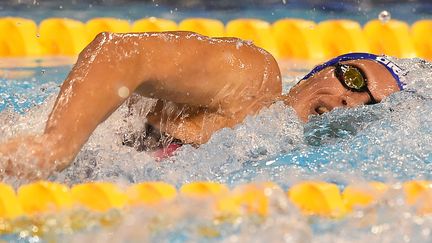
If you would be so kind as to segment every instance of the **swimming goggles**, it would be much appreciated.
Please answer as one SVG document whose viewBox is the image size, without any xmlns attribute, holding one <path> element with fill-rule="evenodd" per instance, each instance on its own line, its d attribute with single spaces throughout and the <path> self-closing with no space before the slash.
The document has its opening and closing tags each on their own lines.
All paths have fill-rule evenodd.
<svg viewBox="0 0 432 243">
<path fill-rule="evenodd" d="M 367 86 L 367 81 L 366 77 L 362 71 L 358 68 L 354 66 L 347 64 L 342 64 L 338 62 L 334 65 L 335 69 L 335 76 L 341 83 L 344 87 L 354 92 L 367 92 L 371 101 L 367 104 L 374 104 L 378 103 L 374 98 Z"/>
<path fill-rule="evenodd" d="M 303 78 L 300 81 L 307 79 L 311 77 L 322 70 L 328 67 L 333 66 L 337 68 L 338 64 L 339 65 L 345 66 L 339 63 L 346 61 L 363 59 L 372 60 L 384 66 L 389 71 L 396 81 L 398 86 L 400 90 L 404 89 L 407 84 L 401 81 L 401 77 L 406 75 L 408 73 L 401 68 L 395 63 L 384 56 L 380 56 L 368 53 L 349 53 L 337 57 L 317 66 Z M 338 78 L 341 82 L 352 90 L 359 90 L 368 91 L 367 87 L 367 83 L 364 75 L 361 70 L 352 66 L 346 65 L 352 67 L 343 72 L 342 71 L 342 76 Z M 361 80 L 358 74 L 359 74 L 364 78 Z"/>
</svg>

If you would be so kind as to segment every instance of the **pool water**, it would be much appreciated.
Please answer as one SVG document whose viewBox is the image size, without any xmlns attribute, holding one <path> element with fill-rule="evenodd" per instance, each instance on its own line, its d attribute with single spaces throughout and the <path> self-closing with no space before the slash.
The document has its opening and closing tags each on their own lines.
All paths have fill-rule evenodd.
<svg viewBox="0 0 432 243">
<path fill-rule="evenodd" d="M 174 157 L 157 162 L 149 155 L 121 145 L 122 135 L 141 130 L 145 118 L 138 115 L 125 117 L 130 110 L 123 105 L 96 130 L 69 168 L 50 177 L 54 181 L 70 184 L 96 180 L 111 181 L 121 184 L 148 181 L 162 180 L 177 186 L 193 181 L 206 180 L 224 183 L 231 187 L 250 182 L 273 181 L 285 189 L 297 182 L 304 180 L 322 180 L 336 183 L 342 187 L 348 184 L 361 184 L 371 180 L 396 183 L 396 187 L 376 204 L 340 220 L 313 218 L 301 215 L 287 200 L 285 196 L 277 192 L 272 195 L 271 215 L 264 220 L 246 218 L 234 223 L 215 223 L 206 207 L 196 206 L 186 199 L 182 199 L 174 205 L 166 205 L 158 211 L 146 210 L 130 213 L 122 212 L 122 220 L 110 228 L 90 227 L 72 234 L 53 229 L 52 235 L 66 241 L 90 240 L 103 242 L 108 239 L 113 242 L 135 241 L 139 239 L 180 242 L 191 241 L 258 242 L 269 239 L 291 242 L 362 242 L 369 240 L 388 242 L 427 240 L 431 238 L 432 218 L 417 216 L 401 199 L 400 182 L 415 179 L 432 179 L 432 83 L 430 79 L 432 72 L 432 64 L 419 59 L 404 59 L 397 62 L 408 71 L 408 90 L 394 94 L 379 104 L 348 109 L 338 109 L 321 116 L 313 117 L 309 123 L 300 122 L 291 108 L 279 102 L 261 111 L 258 115 L 249 117 L 241 124 L 231 129 L 223 129 L 216 133 L 208 143 L 197 148 L 186 145 L 180 148 Z M 59 88 L 71 67 L 71 61 L 42 59 L 28 61 L 20 67 L 9 65 L 11 61 L 4 59 L 2 63 L 0 85 L 1 108 L 0 119 L 0 142 L 19 135 L 31 133 L 41 133 Z M 307 70 L 293 63 L 282 67 L 284 88 L 288 90 Z M 143 98 L 133 109 L 150 109 L 153 100 Z M 22 237 L 23 241 L 32 241 L 32 237 Z M 163 222 L 159 224 L 154 222 L 155 216 Z M 59 66 L 50 65 L 56 62 L 66 64 Z M 7 240 L 17 240 L 15 235 Z"/>
<path fill-rule="evenodd" d="M 39 242 L 44 241 L 81 242 L 264 242 L 432 242 L 432 217 L 418 216 L 413 208 L 404 204 L 401 182 L 413 179 L 432 179 L 432 64 L 418 59 L 406 59 L 397 61 L 408 70 L 409 90 L 395 94 L 379 104 L 348 109 L 337 109 L 324 115 L 315 117 L 307 124 L 300 122 L 290 107 L 277 103 L 232 129 L 223 129 L 215 134 L 208 143 L 197 148 L 188 145 L 181 147 L 173 157 L 159 162 L 147 154 L 122 145 L 122 136 L 142 130 L 144 118 L 137 115 L 125 117 L 129 110 L 123 105 L 96 130 L 69 168 L 50 177 L 50 180 L 68 184 L 97 180 L 112 181 L 121 185 L 143 181 L 163 180 L 178 187 L 188 182 L 206 180 L 224 183 L 231 187 L 251 182 L 273 181 L 285 190 L 295 183 L 306 180 L 320 180 L 337 183 L 341 188 L 348 184 L 360 185 L 375 179 L 395 186 L 376 203 L 340 219 L 329 219 L 305 216 L 279 191 L 272 191 L 270 211 L 266 218 L 242 217 L 233 222 L 215 221 L 211 209 L 212 202 L 200 203 L 179 197 L 174 203 L 161 205 L 157 208 L 126 211 L 113 211 L 102 215 L 78 210 L 57 215 L 42 215 L 44 235 L 24 231 L 17 235 L 1 235 L 0 240 L 12 242 Z M 431 4 L 413 1 L 398 3 L 367 4 L 370 1 L 327 1 L 323 4 L 294 0 L 276 2 L 270 6 L 231 8 L 185 7 L 173 5 L 161 6 L 155 1 L 144 3 L 135 2 L 119 5 L 78 3 L 63 1 L 33 1 L 35 4 L 11 7 L 0 6 L 0 16 L 19 16 L 33 19 L 38 23 L 45 18 L 59 16 L 86 21 L 95 17 L 114 17 L 132 20 L 153 16 L 179 21 L 187 17 L 217 18 L 225 22 L 239 17 L 260 18 L 270 22 L 288 16 L 295 18 L 307 18 L 317 22 L 328 19 L 349 18 L 362 24 L 377 17 L 382 10 L 391 11 L 392 17 L 410 23 L 423 18 L 432 18 Z M 57 57 L 40 59 L 0 58 L 0 143 L 19 135 L 41 133 L 60 86 L 74 63 L 73 59 Z M 314 65 L 312 64 L 282 62 L 284 91 L 286 91 Z M 132 110 L 150 110 L 153 100 L 143 99 Z M 77 230 L 73 228 L 71 218 L 84 225 Z M 10 181 L 14 186 L 24 182 Z"/>
</svg>

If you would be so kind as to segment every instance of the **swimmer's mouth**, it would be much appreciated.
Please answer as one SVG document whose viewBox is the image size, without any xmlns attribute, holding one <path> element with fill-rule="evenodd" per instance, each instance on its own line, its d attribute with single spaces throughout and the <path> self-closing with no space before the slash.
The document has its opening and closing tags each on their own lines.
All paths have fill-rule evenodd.
<svg viewBox="0 0 432 243">
<path fill-rule="evenodd" d="M 330 111 L 327 107 L 323 106 L 317 106 L 319 107 L 315 108 L 315 112 L 320 115 L 324 114 L 325 113 Z"/>
</svg>

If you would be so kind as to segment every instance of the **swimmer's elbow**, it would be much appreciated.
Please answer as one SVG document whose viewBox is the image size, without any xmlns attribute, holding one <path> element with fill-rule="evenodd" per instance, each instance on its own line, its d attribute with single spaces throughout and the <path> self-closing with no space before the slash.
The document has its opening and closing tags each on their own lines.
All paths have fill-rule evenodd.
<svg viewBox="0 0 432 243">
<path fill-rule="evenodd" d="M 114 33 L 110 32 L 101 32 L 97 34 L 92 42 L 97 43 L 105 43 L 109 40 L 112 40 L 114 37 Z"/>
<path fill-rule="evenodd" d="M 102 49 L 106 49 L 110 46 L 109 43 L 111 43 L 114 38 L 115 40 L 115 33 L 106 32 L 102 32 L 98 34 L 97 34 L 93 40 L 82 50 L 79 56 L 81 59 L 89 56 L 96 52 L 101 50 Z"/>
</svg>

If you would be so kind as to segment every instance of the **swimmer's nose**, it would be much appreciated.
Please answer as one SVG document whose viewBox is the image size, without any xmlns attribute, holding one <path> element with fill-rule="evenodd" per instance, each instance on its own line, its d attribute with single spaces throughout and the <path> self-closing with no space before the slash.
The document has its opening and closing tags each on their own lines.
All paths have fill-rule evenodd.
<svg viewBox="0 0 432 243">
<path fill-rule="evenodd" d="M 314 110 L 315 113 L 321 115 L 327 112 L 329 112 L 336 108 L 341 107 L 348 107 L 350 108 L 366 104 L 369 102 L 369 98 L 367 94 L 366 95 L 366 96 L 361 94 L 357 92 L 352 92 L 352 94 L 350 94 L 344 95 L 340 97 L 336 97 L 332 99 L 328 99 L 323 103 L 315 107 Z"/>
<path fill-rule="evenodd" d="M 371 102 L 369 95 L 365 92 L 351 92 L 351 91 L 345 95 L 341 97 L 340 104 L 341 106 L 348 107 L 354 107 L 367 104 Z"/>
</svg>

